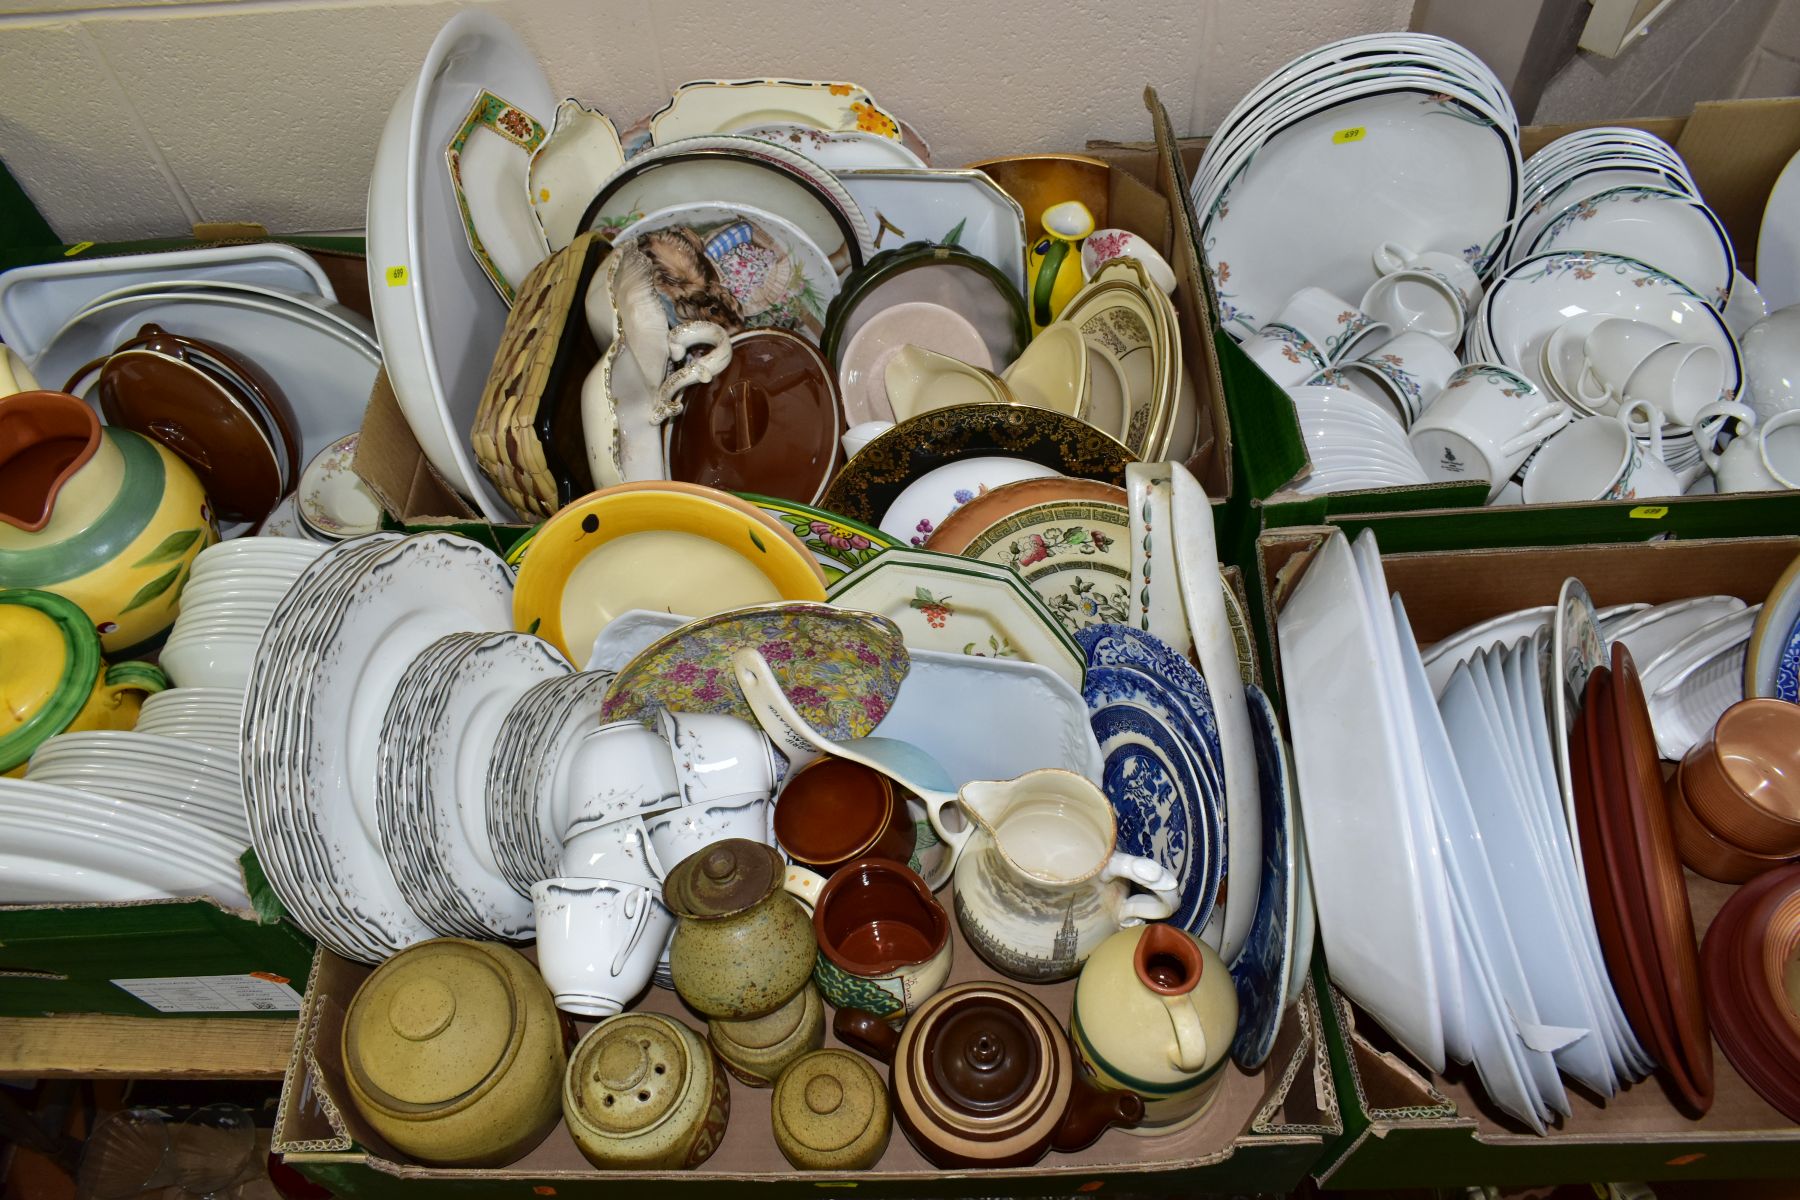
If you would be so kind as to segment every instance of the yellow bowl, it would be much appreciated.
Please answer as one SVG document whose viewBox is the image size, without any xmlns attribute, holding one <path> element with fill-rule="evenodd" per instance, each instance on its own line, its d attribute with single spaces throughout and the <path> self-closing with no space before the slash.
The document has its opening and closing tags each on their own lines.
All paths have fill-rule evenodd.
<svg viewBox="0 0 1800 1200">
<path fill-rule="evenodd" d="M 575 663 L 586 664 L 595 634 L 612 619 L 633 608 L 666 611 L 697 618 L 750 605 L 785 600 L 823 601 L 826 595 L 812 556 L 724 500 L 688 492 L 633 489 L 604 489 L 564 507 L 538 530 L 520 567 L 514 598 L 515 626 L 549 640 Z"/>
</svg>

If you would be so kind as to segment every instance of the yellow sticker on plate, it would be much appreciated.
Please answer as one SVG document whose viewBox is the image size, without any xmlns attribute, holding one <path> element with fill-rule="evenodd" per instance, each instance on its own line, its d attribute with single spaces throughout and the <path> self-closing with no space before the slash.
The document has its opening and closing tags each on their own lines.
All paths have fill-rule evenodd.
<svg viewBox="0 0 1800 1200">
<path fill-rule="evenodd" d="M 73 257 L 83 253 L 95 245 L 94 241 L 82 241 L 68 247 L 64 252 L 64 257 Z"/>
<path fill-rule="evenodd" d="M 1664 518 L 1670 510 L 1667 506 L 1638 506 L 1629 511 L 1629 517 L 1635 519 L 1650 519 L 1654 520 Z"/>
<path fill-rule="evenodd" d="M 1366 127 L 1350 127 L 1335 132 L 1332 136 L 1333 143 L 1340 144 L 1355 142 L 1362 140 L 1366 132 Z"/>
<path fill-rule="evenodd" d="M 409 281 L 409 272 L 406 264 L 388 267 L 385 272 L 385 279 L 388 287 L 405 287 Z"/>
</svg>

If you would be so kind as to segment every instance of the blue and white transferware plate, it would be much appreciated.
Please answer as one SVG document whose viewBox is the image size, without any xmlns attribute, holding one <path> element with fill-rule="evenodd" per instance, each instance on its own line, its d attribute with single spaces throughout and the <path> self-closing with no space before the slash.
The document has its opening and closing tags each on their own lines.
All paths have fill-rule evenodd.
<svg viewBox="0 0 1800 1200">
<path fill-rule="evenodd" d="M 1250 932 L 1236 959 L 1229 966 L 1239 998 L 1238 1032 L 1232 1046 L 1233 1057 L 1245 1071 L 1257 1071 L 1267 1059 L 1278 1031 L 1293 971 L 1305 969 L 1294 960 L 1296 871 L 1291 779 L 1277 716 L 1266 696 L 1252 684 L 1245 689 L 1257 761 L 1263 830 L 1261 884 Z"/>
<path fill-rule="evenodd" d="M 1209 687 L 1197 669 L 1184 656 L 1153 635 L 1128 625 L 1109 623 L 1085 627 L 1075 637 L 1089 665 L 1122 668 L 1151 678 L 1184 709 L 1189 722 L 1201 733 L 1193 748 L 1211 792 L 1219 798 L 1225 795 L 1222 749 Z M 1224 821 L 1224 809 L 1220 809 L 1220 820 Z"/>
</svg>

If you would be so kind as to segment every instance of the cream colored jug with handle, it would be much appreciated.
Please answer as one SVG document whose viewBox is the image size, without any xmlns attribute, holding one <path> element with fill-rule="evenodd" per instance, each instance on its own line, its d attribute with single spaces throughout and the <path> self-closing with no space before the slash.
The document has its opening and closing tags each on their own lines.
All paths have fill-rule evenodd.
<svg viewBox="0 0 1800 1200">
<path fill-rule="evenodd" d="M 4 345 L 0 345 L 0 397 L 21 392 L 38 390 L 38 385 L 31 371 L 23 359 L 15 352 Z"/>
</svg>

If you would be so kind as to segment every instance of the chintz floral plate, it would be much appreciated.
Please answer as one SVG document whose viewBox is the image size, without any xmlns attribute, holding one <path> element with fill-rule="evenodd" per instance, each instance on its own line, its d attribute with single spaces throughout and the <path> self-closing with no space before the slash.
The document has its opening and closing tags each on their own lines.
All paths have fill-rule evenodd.
<svg viewBox="0 0 1800 1200">
<path fill-rule="evenodd" d="M 676 712 L 729 714 L 754 723 L 756 718 L 734 680 L 730 656 L 742 647 L 759 649 L 789 700 L 812 727 L 835 741 L 865 736 L 886 716 L 907 673 L 909 661 L 899 628 L 881 616 L 826 604 L 796 603 L 754 606 L 693 621 L 658 639 L 623 667 L 607 689 L 601 712 L 602 723 L 633 719 L 648 724 L 660 707 Z"/>
<path fill-rule="evenodd" d="M 873 558 L 885 549 L 902 545 L 898 539 L 852 519 L 798 502 L 748 493 L 738 493 L 739 498 L 751 503 L 791 531 L 815 558 L 829 585 Z"/>
<path fill-rule="evenodd" d="M 919 550 L 891 549 L 839 581 L 827 593 L 834 604 L 881 614 L 896 623 L 908 646 L 1038 663 L 1050 668 L 1078 688 L 1083 678 L 1083 657 L 1072 639 L 1038 597 L 1011 568 Z"/>
</svg>

